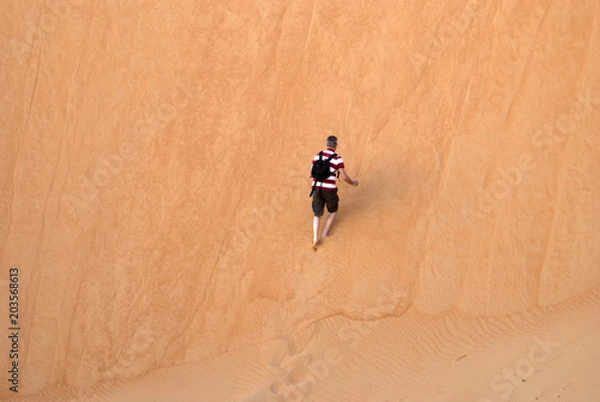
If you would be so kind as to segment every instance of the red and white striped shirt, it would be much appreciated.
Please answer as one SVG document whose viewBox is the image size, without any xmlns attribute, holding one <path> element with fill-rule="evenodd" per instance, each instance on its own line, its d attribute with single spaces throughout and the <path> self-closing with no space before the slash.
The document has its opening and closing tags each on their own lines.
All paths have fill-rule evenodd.
<svg viewBox="0 0 600 402">
<path fill-rule="evenodd" d="M 340 155 L 335 156 L 337 157 L 331 159 L 330 163 L 330 175 L 324 182 L 320 182 L 313 178 L 313 186 L 316 181 L 316 188 L 321 188 L 328 191 L 334 191 L 337 189 L 336 184 L 336 174 L 337 170 L 345 167 L 343 160 Z M 328 149 L 322 151 L 323 155 L 322 157 L 324 161 L 335 152 L 333 150 L 328 148 Z M 319 153 L 313 159 L 312 163 L 319 160 Z"/>
</svg>

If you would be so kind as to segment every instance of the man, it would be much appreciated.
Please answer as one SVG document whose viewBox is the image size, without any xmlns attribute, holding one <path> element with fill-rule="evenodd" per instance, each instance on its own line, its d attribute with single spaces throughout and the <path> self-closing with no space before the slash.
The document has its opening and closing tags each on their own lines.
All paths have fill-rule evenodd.
<svg viewBox="0 0 600 402">
<path fill-rule="evenodd" d="M 345 170 L 344 163 L 340 155 L 336 156 L 329 161 L 330 175 L 327 179 L 321 182 L 313 177 L 313 186 L 314 190 L 312 198 L 312 207 L 314 215 L 313 222 L 313 238 L 312 247 L 316 250 L 319 243 L 318 232 L 320 224 L 320 219 L 324 212 L 325 204 L 329 213 L 321 239 L 327 238 L 338 209 L 339 198 L 337 194 L 336 178 L 339 173 L 344 181 L 353 186 L 358 186 L 358 181 L 350 179 Z M 331 155 L 335 153 L 337 146 L 337 138 L 334 136 L 328 136 L 326 143 L 327 149 L 322 151 L 322 159 L 328 159 Z M 313 165 L 320 157 L 319 153 L 312 160 Z"/>
</svg>

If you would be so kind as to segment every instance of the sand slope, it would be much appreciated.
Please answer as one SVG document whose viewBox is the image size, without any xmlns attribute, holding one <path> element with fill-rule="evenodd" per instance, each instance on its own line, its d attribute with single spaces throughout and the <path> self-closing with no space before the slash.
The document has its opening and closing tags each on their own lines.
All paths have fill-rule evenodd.
<svg viewBox="0 0 600 402">
<path fill-rule="evenodd" d="M 557 401 L 595 401 L 600 393 L 598 378 L 600 350 L 600 117 L 599 2 L 454 0 L 445 2 L 281 1 L 274 2 L 112 1 L 94 5 L 80 1 L 4 2 L 1 13 L 2 53 L 0 243 L 2 316 L 9 317 L 9 268 L 19 269 L 19 394 L 9 391 L 10 348 L 8 317 L 0 344 L 5 375 L 0 399 L 20 401 Z M 341 208 L 331 235 L 315 253 L 310 247 L 311 226 L 309 162 L 329 134 L 335 134 L 349 174 L 361 182 L 357 189 L 340 182 Z"/>
</svg>

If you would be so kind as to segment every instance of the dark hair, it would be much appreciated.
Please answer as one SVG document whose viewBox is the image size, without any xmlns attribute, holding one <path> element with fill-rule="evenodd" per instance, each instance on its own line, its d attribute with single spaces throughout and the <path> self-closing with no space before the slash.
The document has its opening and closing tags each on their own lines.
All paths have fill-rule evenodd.
<svg viewBox="0 0 600 402">
<path fill-rule="evenodd" d="M 337 137 L 336 137 L 332 135 L 327 138 L 327 146 L 329 147 L 333 147 L 337 145 Z"/>
</svg>

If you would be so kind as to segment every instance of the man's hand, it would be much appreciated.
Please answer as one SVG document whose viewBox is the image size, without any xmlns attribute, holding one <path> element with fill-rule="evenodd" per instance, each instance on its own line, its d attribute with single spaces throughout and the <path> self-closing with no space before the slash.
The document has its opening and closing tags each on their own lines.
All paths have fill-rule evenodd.
<svg viewBox="0 0 600 402">
<path fill-rule="evenodd" d="M 358 181 L 354 180 L 354 181 L 350 179 L 350 178 L 347 174 L 344 168 L 340 168 L 339 171 L 341 175 L 343 180 L 347 182 L 349 184 L 356 187 L 357 185 L 358 187 Z"/>
</svg>

